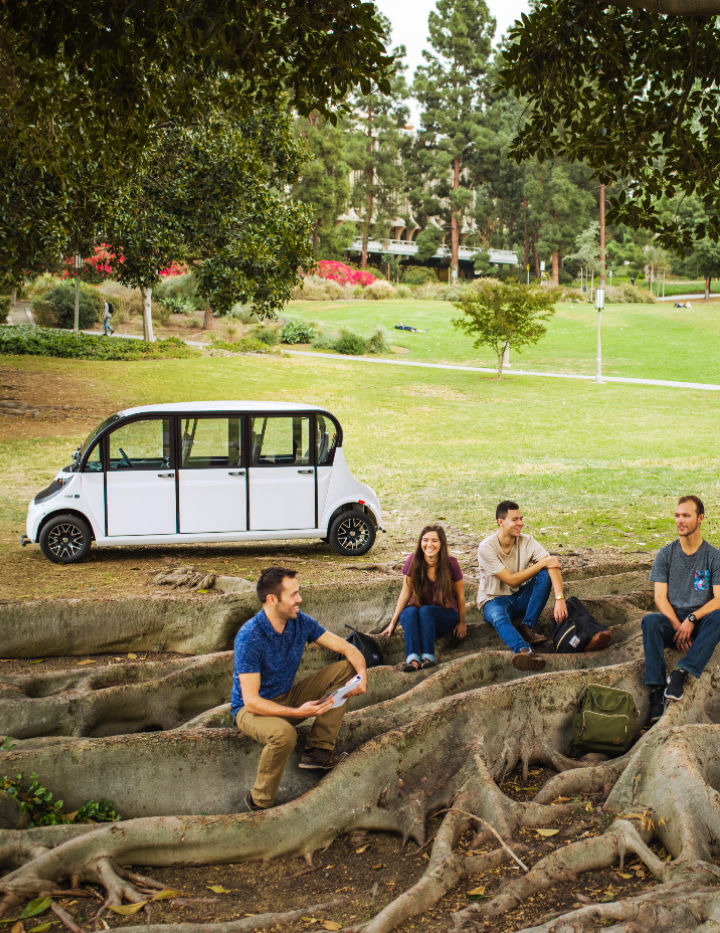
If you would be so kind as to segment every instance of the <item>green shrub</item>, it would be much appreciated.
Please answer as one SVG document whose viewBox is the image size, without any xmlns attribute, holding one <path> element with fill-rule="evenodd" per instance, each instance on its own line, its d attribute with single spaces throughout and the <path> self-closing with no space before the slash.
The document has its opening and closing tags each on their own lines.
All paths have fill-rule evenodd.
<svg viewBox="0 0 720 933">
<path fill-rule="evenodd" d="M 390 346 L 385 331 L 381 328 L 377 328 L 375 332 L 365 341 L 364 350 L 366 354 L 382 354 L 390 352 Z"/>
<path fill-rule="evenodd" d="M 422 286 L 429 282 L 434 283 L 438 282 L 436 271 L 432 268 L 420 266 L 410 266 L 403 272 L 402 279 L 402 283 L 409 285 L 417 285 Z"/>
<path fill-rule="evenodd" d="M 313 340 L 311 345 L 313 349 L 328 350 L 332 350 L 337 337 L 320 333 Z"/>
<path fill-rule="evenodd" d="M 74 283 L 66 282 L 56 286 L 42 296 L 33 300 L 32 309 L 36 321 L 44 326 L 52 325 L 66 329 L 72 329 L 74 325 L 75 301 L 76 289 Z M 88 329 L 100 320 L 102 313 L 103 299 L 96 289 L 81 284 L 79 299 L 79 325 L 81 330 Z"/>
<path fill-rule="evenodd" d="M 290 321 L 285 324 L 280 333 L 281 342 L 290 345 L 302 343 L 310 343 L 316 336 L 316 331 L 309 325 L 304 322 L 296 321 Z"/>
<path fill-rule="evenodd" d="M 250 330 L 250 336 L 254 338 L 267 346 L 276 346 L 280 341 L 280 335 L 277 327 L 257 325 Z"/>
<path fill-rule="evenodd" d="M 346 328 L 343 328 L 332 345 L 332 349 L 341 354 L 350 355 L 362 355 L 365 351 L 365 341 L 361 336 Z"/>
<path fill-rule="evenodd" d="M 28 817 L 28 829 L 36 826 L 94 822 L 112 822 L 122 820 L 121 816 L 115 812 L 113 804 L 104 798 L 99 802 L 89 801 L 73 814 L 63 814 L 63 800 L 53 800 L 53 794 L 40 784 L 34 771 L 29 786 L 24 788 L 21 773 L 14 780 L 6 776 L 0 781 L 0 791 L 16 798 L 20 808 Z"/>
<path fill-rule="evenodd" d="M 192 302 L 192 310 L 200 310 L 204 308 L 205 301 L 197 292 L 197 277 L 192 273 L 187 273 L 179 276 L 167 276 L 154 289 L 154 297 L 159 301 L 163 301 L 167 298 L 175 299 L 180 298 Z"/>
<path fill-rule="evenodd" d="M 400 285 L 396 287 L 396 294 L 398 298 L 404 298 L 402 299 L 412 298 L 413 294 L 412 290 L 406 285 Z"/>
<path fill-rule="evenodd" d="M 248 324 L 253 320 L 257 321 L 258 319 L 256 314 L 252 310 L 250 306 L 240 303 L 236 303 L 225 316 L 235 320 L 239 320 L 241 323 Z"/>
<path fill-rule="evenodd" d="M 0 323 L 4 323 L 11 310 L 11 296 L 0 296 Z"/>
<path fill-rule="evenodd" d="M 254 337 L 244 337 L 232 342 L 219 339 L 213 339 L 210 349 L 219 349 L 237 353 L 268 353 L 279 352 L 270 349 L 268 345 Z"/>
<path fill-rule="evenodd" d="M 65 358 L 103 360 L 133 360 L 194 357 L 199 355 L 199 351 L 189 347 L 176 337 L 150 343 L 143 341 L 118 337 L 108 338 L 93 335 L 69 333 L 55 329 L 46 329 L 30 326 L 0 326 L 0 354 L 25 355 L 34 355 Z"/>
<path fill-rule="evenodd" d="M 155 321 L 166 328 L 170 323 L 171 315 L 173 312 L 172 308 L 167 306 L 164 302 L 152 303 L 152 315 Z"/>
<path fill-rule="evenodd" d="M 158 302 L 163 306 L 169 310 L 169 313 L 178 314 L 193 314 L 195 307 L 191 299 L 183 297 L 165 297 L 163 298 L 158 298 Z"/>
<path fill-rule="evenodd" d="M 378 279 L 370 285 L 365 288 L 364 295 L 365 299 L 381 300 L 395 298 L 396 294 L 394 287 L 388 282 L 382 279 Z"/>
</svg>

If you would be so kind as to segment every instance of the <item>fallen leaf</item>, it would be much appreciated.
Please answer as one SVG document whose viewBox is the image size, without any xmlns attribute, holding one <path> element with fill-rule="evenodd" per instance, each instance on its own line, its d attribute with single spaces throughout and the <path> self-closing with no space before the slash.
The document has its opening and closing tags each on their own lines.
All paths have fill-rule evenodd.
<svg viewBox="0 0 720 933">
<path fill-rule="evenodd" d="M 46 922 L 30 929 L 29 933 L 46 933 L 46 931 L 50 929 L 53 923 L 49 922 Z"/>
<path fill-rule="evenodd" d="M 37 664 L 44 663 L 45 660 L 48 660 L 46 659 L 35 659 L 28 662 L 31 664 Z"/>
<path fill-rule="evenodd" d="M 35 898 L 28 903 L 20 915 L 21 920 L 33 917 L 42 913 L 49 909 L 52 903 L 52 899 L 49 897 L 44 898 Z"/>
<path fill-rule="evenodd" d="M 570 797 L 562 796 L 558 796 L 560 797 L 556 797 L 554 802 L 563 802 L 567 801 L 571 799 Z"/>
<path fill-rule="evenodd" d="M 78 662 L 78 666 L 85 665 L 93 664 L 96 663 L 94 659 L 86 659 Z"/>
<path fill-rule="evenodd" d="M 629 879 L 633 878 L 633 875 L 631 874 L 624 873 L 618 872 L 619 877 L 623 878 L 624 879 Z"/>
<path fill-rule="evenodd" d="M 369 847 L 369 844 L 366 844 L 355 850 L 357 854 L 361 854 L 366 851 Z"/>
<path fill-rule="evenodd" d="M 231 893 L 231 891 L 218 884 L 219 885 L 208 885 L 207 887 L 212 891 L 217 894 Z"/>
<path fill-rule="evenodd" d="M 199 589 L 195 591 L 200 594 L 206 594 L 210 591 L 206 589 Z"/>
<path fill-rule="evenodd" d="M 140 911 L 144 907 L 147 902 L 143 900 L 143 901 L 136 903 L 116 906 L 108 905 L 108 909 L 117 914 L 125 916 L 134 914 Z"/>
<path fill-rule="evenodd" d="M 70 821 L 74 820 L 77 815 L 79 811 L 74 811 L 70 813 L 65 813 L 63 814 L 63 818 L 68 821 Z"/>
<path fill-rule="evenodd" d="M 423 854 L 423 858 L 427 860 L 431 859 L 430 858 L 429 854 L 427 852 Z"/>
<path fill-rule="evenodd" d="M 377 865 L 373 866 L 372 865 L 372 870 L 376 870 L 380 869 L 384 867 L 382 863 L 378 863 Z"/>
<path fill-rule="evenodd" d="M 325 930 L 336 931 L 341 929 L 342 925 L 335 921 L 326 921 L 322 923 Z"/>
<path fill-rule="evenodd" d="M 13 925 L 11 929 L 11 933 L 25 933 L 24 926 L 21 922 L 18 922 Z"/>
<path fill-rule="evenodd" d="M 127 657 L 134 660 L 137 659 L 137 655 L 133 653 L 128 653 Z"/>
<path fill-rule="evenodd" d="M 307 923 L 313 924 L 318 922 L 317 918 L 303 917 L 302 916 L 302 920 Z"/>
<path fill-rule="evenodd" d="M 155 901 L 169 899 L 183 896 L 182 892 L 174 890 L 169 889 L 165 889 L 157 892 L 150 900 Z"/>
<path fill-rule="evenodd" d="M 559 829 L 546 829 L 538 829 L 534 830 L 541 836 L 544 837 L 551 837 L 555 835 L 559 832 Z"/>
<path fill-rule="evenodd" d="M 477 896 L 485 894 L 485 886 L 480 886 L 468 892 L 468 896 Z"/>
</svg>

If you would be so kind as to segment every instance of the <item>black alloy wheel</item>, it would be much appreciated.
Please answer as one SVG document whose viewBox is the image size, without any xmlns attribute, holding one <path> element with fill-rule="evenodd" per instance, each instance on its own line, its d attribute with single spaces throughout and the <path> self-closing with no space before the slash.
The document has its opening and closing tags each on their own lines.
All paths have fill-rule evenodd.
<svg viewBox="0 0 720 933">
<path fill-rule="evenodd" d="M 335 518 L 330 527 L 328 536 L 330 544 L 338 554 L 359 556 L 368 552 L 373 546 L 376 536 L 376 528 L 370 516 L 358 510 L 343 512 Z"/>
<path fill-rule="evenodd" d="M 40 547 L 44 555 L 51 561 L 55 563 L 73 563 L 83 560 L 87 555 L 91 547 L 92 536 L 89 526 L 83 519 L 73 515 L 59 515 L 49 520 L 42 529 L 39 541 Z"/>
</svg>

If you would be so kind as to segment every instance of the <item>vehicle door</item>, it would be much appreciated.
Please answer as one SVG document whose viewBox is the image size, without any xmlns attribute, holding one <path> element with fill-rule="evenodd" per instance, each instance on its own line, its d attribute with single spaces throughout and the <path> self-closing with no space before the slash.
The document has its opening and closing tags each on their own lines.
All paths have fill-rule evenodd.
<svg viewBox="0 0 720 933">
<path fill-rule="evenodd" d="M 250 511 L 249 516 L 249 528 L 253 531 L 260 531 L 313 529 L 317 527 L 315 456 L 315 445 L 311 440 L 312 415 L 263 415 L 250 417 L 250 453 L 248 474 Z"/>
<path fill-rule="evenodd" d="M 168 417 L 141 418 L 124 423 L 110 433 L 108 437 L 107 504 L 108 536 L 172 535 L 177 532 L 176 474 L 174 462 L 172 438 L 173 419 Z"/>
<path fill-rule="evenodd" d="M 178 474 L 180 534 L 247 531 L 247 482 L 246 471 L 242 464 L 242 419 L 241 415 L 225 416 L 180 417 L 180 466 Z"/>
<path fill-rule="evenodd" d="M 81 481 L 82 493 L 92 515 L 90 516 L 93 526 L 103 537 L 105 533 L 105 479 L 103 471 L 102 453 L 104 445 L 101 438 L 90 451 L 84 463 Z"/>
</svg>

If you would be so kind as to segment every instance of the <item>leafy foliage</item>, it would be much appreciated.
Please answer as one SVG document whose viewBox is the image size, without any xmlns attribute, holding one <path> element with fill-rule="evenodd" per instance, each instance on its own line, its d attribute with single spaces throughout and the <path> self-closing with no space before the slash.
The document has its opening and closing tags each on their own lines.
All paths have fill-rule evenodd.
<svg viewBox="0 0 720 933">
<path fill-rule="evenodd" d="M 67 329 L 72 329 L 74 325 L 74 319 L 76 288 L 74 283 L 66 282 L 55 287 L 33 302 L 33 309 L 38 315 L 38 322 Z M 103 304 L 101 296 L 94 289 L 80 286 L 79 295 L 79 323 L 80 329 L 89 329 L 101 318 Z"/>
<path fill-rule="evenodd" d="M 502 358 L 506 348 L 518 350 L 525 345 L 538 343 L 548 330 L 544 323 L 555 313 L 554 304 L 558 296 L 551 290 L 535 286 L 527 286 L 510 280 L 504 283 L 487 279 L 480 282 L 476 288 L 466 290 L 454 305 L 466 316 L 452 320 L 453 326 L 475 338 L 474 347 L 488 345 L 492 347 L 498 359 L 498 379 L 502 378 Z"/>
<path fill-rule="evenodd" d="M 158 302 L 167 308 L 170 313 L 179 314 L 184 314 L 188 315 L 193 313 L 196 309 L 194 303 L 191 299 L 182 297 L 167 297 L 165 298 L 158 298 Z"/>
<path fill-rule="evenodd" d="M 106 338 L 28 326 L 0 326 L 0 354 L 21 355 L 34 355 L 78 359 L 107 360 L 132 360 L 198 357 L 199 352 L 175 338 L 150 343 L 143 341 L 119 338 Z"/>
<path fill-rule="evenodd" d="M 381 328 L 377 328 L 371 336 L 365 341 L 364 352 L 367 354 L 384 354 L 390 352 L 390 346 L 385 331 Z"/>
<path fill-rule="evenodd" d="M 291 345 L 303 343 L 310 343 L 316 336 L 316 331 L 309 324 L 299 321 L 288 321 L 283 327 L 280 333 L 280 339 L 282 343 Z"/>
<path fill-rule="evenodd" d="M 526 103 L 525 119 L 512 143 L 511 152 L 519 161 L 535 156 L 540 162 L 560 156 L 592 166 L 600 180 L 615 187 L 608 192 L 611 208 L 608 220 L 655 231 L 667 248 L 689 248 L 708 233 L 716 241 L 720 235 L 720 217 L 716 208 L 720 199 L 720 129 L 717 118 L 717 84 L 720 73 L 720 27 L 715 17 L 670 16 L 607 5 L 596 0 L 584 4 L 573 0 L 542 0 L 512 28 L 499 83 L 503 89 L 514 91 Z M 662 214 L 659 197 L 698 194 L 709 211 L 708 220 Z"/>
<path fill-rule="evenodd" d="M 244 337 L 232 342 L 219 339 L 213 339 L 211 346 L 212 349 L 219 349 L 237 353 L 267 353 L 278 352 L 273 350 L 266 344 L 254 337 Z"/>
<path fill-rule="evenodd" d="M 121 816 L 115 812 L 113 804 L 104 798 L 99 802 L 89 801 L 73 814 L 63 814 L 63 800 L 53 800 L 53 794 L 40 784 L 37 775 L 33 772 L 30 783 L 26 788 L 22 781 L 22 774 L 18 774 L 15 779 L 5 776 L 0 782 L 0 790 L 16 798 L 21 810 L 28 815 L 28 827 L 47 825 L 58 825 L 72 823 L 97 822 L 113 822 L 121 820 Z"/>
<path fill-rule="evenodd" d="M 410 285 L 423 285 L 429 282 L 437 282 L 438 280 L 436 271 L 432 268 L 421 266 L 409 266 L 404 271 L 402 277 L 402 283 Z"/>
<path fill-rule="evenodd" d="M 365 342 L 363 338 L 348 328 L 342 328 L 338 336 L 332 343 L 332 348 L 338 353 L 346 355 L 362 355 L 365 351 Z"/>
<path fill-rule="evenodd" d="M 341 285 L 347 285 L 345 284 L 366 286 L 372 284 L 378 276 L 370 270 L 365 270 L 355 269 L 341 262 L 325 260 L 320 260 L 315 274 L 322 278 L 334 281 Z"/>
</svg>

